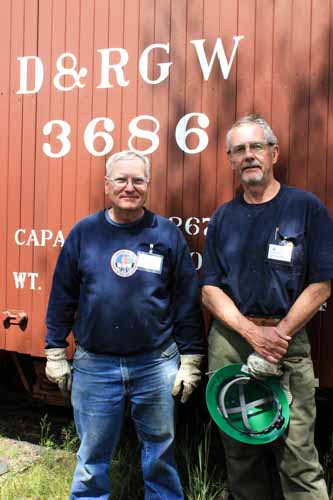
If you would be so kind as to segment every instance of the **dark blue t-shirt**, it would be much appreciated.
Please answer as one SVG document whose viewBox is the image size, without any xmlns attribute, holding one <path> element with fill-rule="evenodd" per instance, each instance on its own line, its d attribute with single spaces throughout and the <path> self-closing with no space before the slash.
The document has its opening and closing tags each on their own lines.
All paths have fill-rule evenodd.
<svg viewBox="0 0 333 500">
<path fill-rule="evenodd" d="M 234 302 L 242 314 L 249 315 L 284 317 L 298 297 L 308 284 L 333 279 L 333 221 L 326 208 L 317 197 L 310 193 L 287 186 L 282 186 L 277 196 L 268 202 L 260 204 L 248 204 L 242 194 L 217 209 L 210 221 L 206 241 L 203 265 L 202 285 L 212 285 L 221 288 Z"/>
</svg>

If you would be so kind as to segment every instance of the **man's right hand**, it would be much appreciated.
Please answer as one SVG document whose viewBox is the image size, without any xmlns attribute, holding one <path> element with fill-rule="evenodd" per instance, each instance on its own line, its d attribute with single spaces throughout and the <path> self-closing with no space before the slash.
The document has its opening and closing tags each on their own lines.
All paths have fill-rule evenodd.
<svg viewBox="0 0 333 500">
<path fill-rule="evenodd" d="M 279 331 L 278 326 L 259 326 L 252 324 L 249 332 L 247 338 L 248 341 L 256 352 L 265 358 L 268 362 L 278 363 L 285 354 L 286 354 L 291 337 L 283 334 Z"/>
<path fill-rule="evenodd" d="M 66 352 L 66 348 L 49 348 L 45 349 L 45 353 L 47 360 L 45 371 L 47 377 L 50 382 L 56 383 L 63 394 L 68 394 L 71 388 L 72 378 L 70 365 L 67 359 Z"/>
</svg>

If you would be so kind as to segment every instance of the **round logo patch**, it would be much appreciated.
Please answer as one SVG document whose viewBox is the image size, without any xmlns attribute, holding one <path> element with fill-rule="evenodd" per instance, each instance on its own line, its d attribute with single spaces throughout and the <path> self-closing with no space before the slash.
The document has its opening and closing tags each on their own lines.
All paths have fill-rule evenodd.
<svg viewBox="0 0 333 500">
<path fill-rule="evenodd" d="M 111 265 L 112 269 L 118 276 L 123 277 L 128 277 L 134 274 L 137 269 L 137 255 L 133 252 L 129 250 L 123 249 L 114 253 L 111 259 Z"/>
</svg>

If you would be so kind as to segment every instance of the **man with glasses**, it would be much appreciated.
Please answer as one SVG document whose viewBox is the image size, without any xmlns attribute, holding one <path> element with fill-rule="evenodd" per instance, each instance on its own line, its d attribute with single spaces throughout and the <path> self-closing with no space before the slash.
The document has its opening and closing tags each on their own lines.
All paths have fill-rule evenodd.
<svg viewBox="0 0 333 500">
<path fill-rule="evenodd" d="M 229 163 L 239 176 L 244 192 L 217 209 L 210 222 L 206 240 L 203 270 L 203 302 L 215 318 L 209 334 L 209 370 L 213 371 L 232 363 L 247 363 L 250 373 L 257 377 L 280 376 L 290 404 L 290 423 L 285 433 L 273 443 L 259 446 L 244 444 L 223 435 L 231 493 L 234 500 L 267 500 L 278 498 L 289 500 L 328 500 L 327 491 L 314 442 L 315 404 L 315 384 L 309 342 L 304 327 L 330 295 L 330 281 L 333 276 L 333 222 L 323 204 L 311 193 L 280 184 L 274 176 L 274 166 L 278 161 L 279 149 L 277 138 L 269 126 L 259 115 L 249 115 L 238 120 L 227 133 L 227 147 Z"/>
<path fill-rule="evenodd" d="M 81 220 L 71 231 L 60 254 L 54 275 L 47 316 L 46 374 L 50 380 L 58 384 L 62 390 L 70 390 L 71 372 L 65 351 L 67 337 L 72 328 L 77 345 L 73 363 L 72 401 L 76 427 L 81 442 L 70 498 L 91 498 L 108 499 L 110 494 L 109 467 L 118 442 L 123 422 L 126 401 L 130 401 L 131 413 L 141 446 L 141 457 L 146 499 L 184 499 L 176 467 L 174 453 L 175 417 L 175 395 L 184 403 L 200 380 L 200 368 L 204 346 L 197 277 L 187 245 L 180 231 L 172 222 L 144 208 L 150 179 L 150 164 L 147 158 L 135 152 L 123 151 L 110 157 L 106 165 L 105 192 L 110 202 L 110 208 Z"/>
</svg>

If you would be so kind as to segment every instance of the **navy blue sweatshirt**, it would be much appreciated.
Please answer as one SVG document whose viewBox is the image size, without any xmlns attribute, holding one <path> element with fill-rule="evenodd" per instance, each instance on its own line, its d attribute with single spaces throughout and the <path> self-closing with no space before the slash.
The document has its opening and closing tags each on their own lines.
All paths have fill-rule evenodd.
<svg viewBox="0 0 333 500">
<path fill-rule="evenodd" d="M 316 196 L 302 190 L 283 185 L 277 195 L 270 201 L 258 204 L 247 204 L 242 194 L 217 209 L 209 224 L 204 255 L 202 284 L 216 286 L 222 289 L 234 302 L 243 315 L 284 317 L 305 288 L 310 284 L 333 279 L 333 221 L 325 207 Z M 290 246 L 290 259 L 273 258 L 270 254 L 271 247 L 275 248 Z"/>
<path fill-rule="evenodd" d="M 185 239 L 179 229 L 167 219 L 146 210 L 143 216 L 132 224 L 112 224 L 106 220 L 104 210 L 82 220 L 74 226 L 67 238 L 58 259 L 54 274 L 46 320 L 47 328 L 46 342 L 48 347 L 66 347 L 66 338 L 72 329 L 77 343 L 89 351 L 100 353 L 105 352 L 122 355 L 144 352 L 169 344 L 174 338 L 181 354 L 203 353 L 204 343 L 197 277 Z"/>
</svg>

